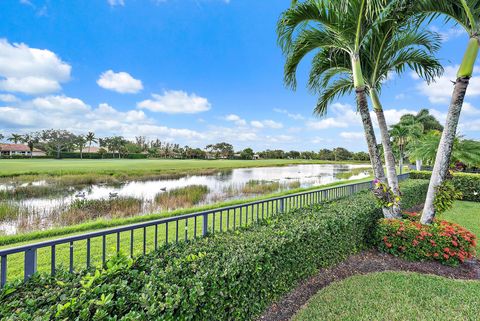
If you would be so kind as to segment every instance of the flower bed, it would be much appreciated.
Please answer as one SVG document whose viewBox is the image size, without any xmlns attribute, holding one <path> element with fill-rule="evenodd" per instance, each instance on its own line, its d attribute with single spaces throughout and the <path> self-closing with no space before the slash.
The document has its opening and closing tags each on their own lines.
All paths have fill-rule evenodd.
<svg viewBox="0 0 480 321">
<path fill-rule="evenodd" d="M 419 221 L 419 214 L 415 213 L 404 213 L 404 219 L 380 219 L 377 231 L 378 250 L 411 260 L 434 260 L 439 261 L 447 265 L 455 266 L 475 256 L 476 236 L 466 229 L 456 224 L 441 220 L 436 220 L 432 225 L 422 225 Z"/>
</svg>

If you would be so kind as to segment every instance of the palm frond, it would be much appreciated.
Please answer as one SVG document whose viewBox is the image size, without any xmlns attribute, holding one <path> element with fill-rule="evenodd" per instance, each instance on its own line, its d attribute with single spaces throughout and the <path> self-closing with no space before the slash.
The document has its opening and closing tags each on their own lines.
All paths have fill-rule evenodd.
<svg viewBox="0 0 480 321">
<path fill-rule="evenodd" d="M 343 78 L 335 79 L 332 83 L 321 92 L 315 108 L 314 113 L 319 116 L 323 116 L 326 114 L 329 104 L 333 101 L 353 91 L 354 90 L 353 79 L 350 77 L 345 77 Z"/>
</svg>

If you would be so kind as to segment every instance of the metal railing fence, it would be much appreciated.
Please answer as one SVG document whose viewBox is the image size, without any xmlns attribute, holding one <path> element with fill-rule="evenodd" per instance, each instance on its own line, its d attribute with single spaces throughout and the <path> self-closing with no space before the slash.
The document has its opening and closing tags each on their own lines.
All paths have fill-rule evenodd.
<svg viewBox="0 0 480 321">
<path fill-rule="evenodd" d="M 144 254 L 156 249 L 164 244 L 193 240 L 208 234 L 234 230 L 258 222 L 274 215 L 317 203 L 328 201 L 351 195 L 360 191 L 372 188 L 372 182 L 370 181 L 314 190 L 225 207 L 194 213 L 145 222 L 56 239 L 9 248 L 0 250 L 0 287 L 4 286 L 8 280 L 23 277 L 27 281 L 36 271 L 48 272 L 54 274 L 59 266 L 66 268 L 71 272 L 77 269 L 88 268 L 100 263 L 104 264 L 110 256 L 122 252 L 132 257 Z M 400 180 L 408 179 L 409 173 L 398 176 Z"/>
</svg>

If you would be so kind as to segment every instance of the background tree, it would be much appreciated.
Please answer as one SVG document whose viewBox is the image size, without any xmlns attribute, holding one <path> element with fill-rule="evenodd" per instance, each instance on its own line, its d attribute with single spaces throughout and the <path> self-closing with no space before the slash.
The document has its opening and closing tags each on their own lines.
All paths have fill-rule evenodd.
<svg viewBox="0 0 480 321">
<path fill-rule="evenodd" d="M 59 159 L 61 158 L 61 152 L 67 150 L 74 142 L 76 136 L 72 133 L 66 130 L 62 130 L 48 129 L 50 130 L 45 130 L 41 132 L 40 136 L 42 141 L 46 144 L 47 149 L 54 152 L 56 154 L 56 158 Z"/>
<path fill-rule="evenodd" d="M 40 140 L 40 134 L 38 133 L 28 133 L 30 134 L 26 134 L 21 137 L 21 142 L 25 144 L 29 147 L 30 153 L 30 158 L 33 158 L 33 152 L 36 144 L 38 144 Z"/>
<path fill-rule="evenodd" d="M 4 135 L 0 133 L 0 143 L 4 138 L 5 136 Z M 1 152 L 2 148 L 0 145 L 0 159 L 2 157 L 2 153 Z"/>
<path fill-rule="evenodd" d="M 241 152 L 240 157 L 245 160 L 252 160 L 254 156 L 254 151 L 250 148 L 246 148 Z"/>
<path fill-rule="evenodd" d="M 92 143 L 97 143 L 98 141 L 96 137 L 94 132 L 88 132 L 86 136 L 85 137 L 88 143 L 88 153 L 92 152 L 91 151 L 91 147 Z"/>
<path fill-rule="evenodd" d="M 86 136 L 82 135 L 78 135 L 74 138 L 74 142 L 75 147 L 79 150 L 80 154 L 80 158 L 83 159 L 83 151 L 87 143 L 87 141 Z"/>
<path fill-rule="evenodd" d="M 23 135 L 19 134 L 12 133 L 10 137 L 9 136 L 8 141 L 15 143 L 13 144 L 19 144 L 17 143 L 21 142 L 22 136 Z"/>
<path fill-rule="evenodd" d="M 462 61 L 458 70 L 451 101 L 447 115 L 446 124 L 442 134 L 428 190 L 423 213 L 420 221 L 425 224 L 431 224 L 435 216 L 435 209 L 434 205 L 435 197 L 435 192 L 438 186 L 442 185 L 446 178 L 449 167 L 457 130 L 459 120 L 469 82 L 472 76 L 480 45 L 480 1 L 476 0 L 417 0 L 416 4 L 419 10 L 428 14 L 434 13 L 433 17 L 441 16 L 445 17 L 447 21 L 452 20 L 469 34 L 470 38 Z"/>
</svg>

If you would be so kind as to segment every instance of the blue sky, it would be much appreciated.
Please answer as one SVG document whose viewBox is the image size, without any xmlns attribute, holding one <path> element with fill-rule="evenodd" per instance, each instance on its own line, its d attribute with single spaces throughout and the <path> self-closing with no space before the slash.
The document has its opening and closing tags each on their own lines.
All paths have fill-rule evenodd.
<svg viewBox="0 0 480 321">
<path fill-rule="evenodd" d="M 321 119 L 311 116 L 317 98 L 303 89 L 309 66 L 306 60 L 299 69 L 299 88 L 295 93 L 283 86 L 283 58 L 276 42 L 275 26 L 280 13 L 289 6 L 290 0 L 264 1 L 250 0 L 105 0 L 65 1 L 40 0 L 5 0 L 1 2 L 0 41 L 0 132 L 7 135 L 13 132 L 25 132 L 48 128 L 65 128 L 79 134 L 92 130 L 100 135 L 123 135 L 129 138 L 141 135 L 201 148 L 210 143 L 225 141 L 232 143 L 237 149 L 251 147 L 255 149 L 316 150 L 341 146 L 357 151 L 366 149 L 359 116 L 355 113 L 353 97 L 347 96 L 332 105 L 327 116 Z M 443 122 L 453 87 L 451 83 L 466 46 L 467 35 L 455 26 L 437 23 L 429 27 L 445 36 L 440 56 L 446 69 L 446 74 L 434 84 L 428 86 L 408 72 L 400 78 L 395 77 L 388 82 L 382 96 L 388 123 L 396 123 L 402 114 L 427 108 Z M 460 130 L 466 137 L 480 139 L 480 82 L 474 78 L 471 82 Z"/>
</svg>

